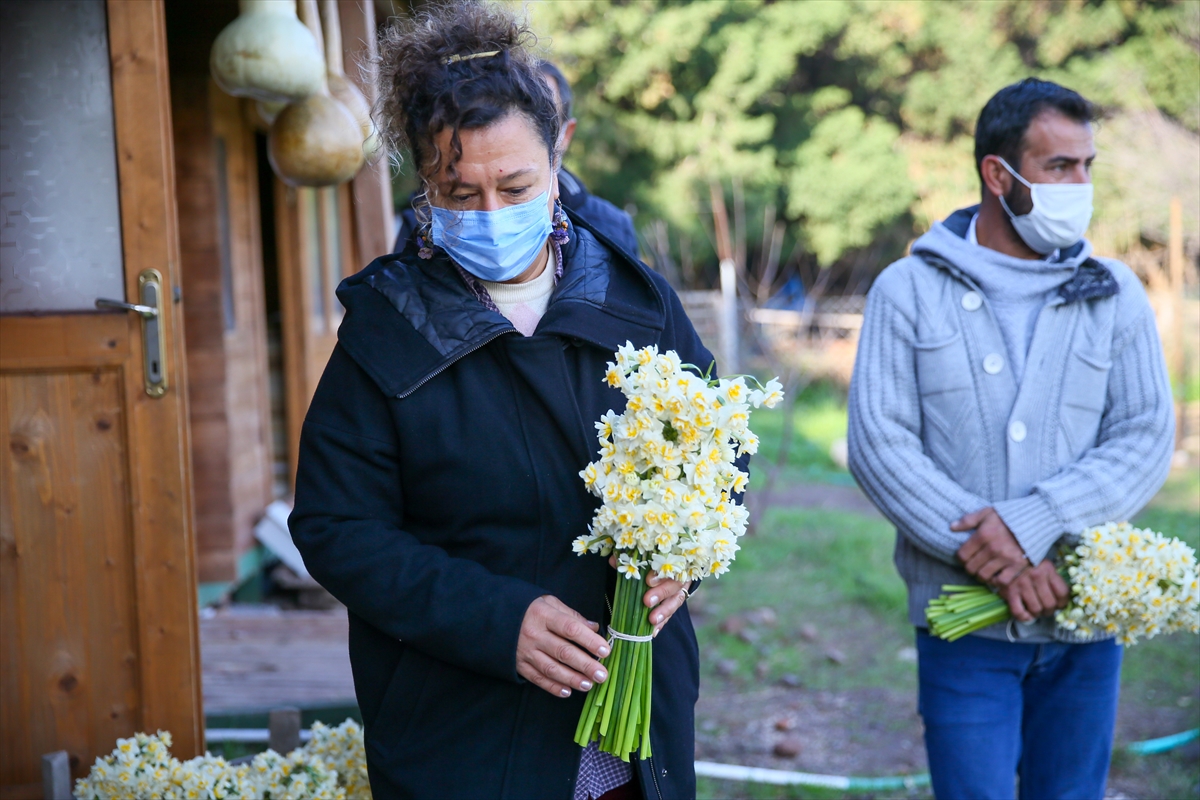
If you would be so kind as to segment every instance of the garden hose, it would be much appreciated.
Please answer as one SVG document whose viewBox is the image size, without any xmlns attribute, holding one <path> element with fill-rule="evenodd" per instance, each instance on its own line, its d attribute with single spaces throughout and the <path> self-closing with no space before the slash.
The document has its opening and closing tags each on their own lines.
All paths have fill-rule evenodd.
<svg viewBox="0 0 1200 800">
<path fill-rule="evenodd" d="M 1200 738 L 1200 727 L 1164 737 L 1130 743 L 1126 746 L 1127 750 L 1135 754 L 1142 755 L 1156 754 L 1169 751 Z"/>
<path fill-rule="evenodd" d="M 695 765 L 696 775 L 724 780 L 781 785 L 798 785 L 848 791 L 888 791 L 928 786 L 931 780 L 928 773 L 903 776 L 868 778 L 817 774 L 697 761 Z M 1147 755 L 1163 753 L 1200 738 L 1200 727 L 1160 738 L 1129 743 L 1124 749 L 1136 755 Z"/>
<path fill-rule="evenodd" d="M 847 791 L 889 791 L 922 787 L 930 785 L 929 773 L 871 778 L 817 774 L 698 761 L 695 764 L 695 775 L 724 780 L 779 785 L 797 785 Z M 1200 727 L 1164 737 L 1129 743 L 1124 749 L 1136 755 L 1147 755 L 1164 753 L 1200 738 Z M 206 740 L 210 743 L 221 741 L 232 741 L 248 743 L 266 743 L 269 735 L 268 729 L 209 728 L 206 732 Z M 305 740 L 311 731 L 301 730 L 301 738 Z"/>
</svg>

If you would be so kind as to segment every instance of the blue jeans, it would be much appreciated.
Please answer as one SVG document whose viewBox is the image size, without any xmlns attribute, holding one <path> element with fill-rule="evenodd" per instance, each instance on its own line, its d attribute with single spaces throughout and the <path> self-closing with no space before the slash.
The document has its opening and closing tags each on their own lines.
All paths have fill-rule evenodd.
<svg viewBox="0 0 1200 800">
<path fill-rule="evenodd" d="M 1111 753 L 1117 706 L 1122 649 L 1113 641 L 1084 644 L 1047 643 L 1041 644 L 1012 643 L 970 636 L 948 643 L 918 628 L 916 638 L 919 660 L 919 710 L 925 724 L 925 739 L 934 793 L 938 800 L 1008 800 L 1016 795 L 1014 777 L 1019 777 L 1020 800 L 1101 800 L 1104 794 Z"/>
</svg>

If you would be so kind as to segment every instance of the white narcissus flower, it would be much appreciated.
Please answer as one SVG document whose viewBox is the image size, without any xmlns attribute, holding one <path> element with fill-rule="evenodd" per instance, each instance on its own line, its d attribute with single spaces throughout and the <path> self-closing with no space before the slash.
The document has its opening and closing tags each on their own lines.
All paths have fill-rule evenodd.
<svg viewBox="0 0 1200 800">
<path fill-rule="evenodd" d="M 619 574 L 626 578 L 633 579 L 641 579 L 641 574 L 639 570 L 640 563 L 632 556 L 628 553 L 619 553 L 617 568 Z"/>
<path fill-rule="evenodd" d="M 724 574 L 739 548 L 735 540 L 746 532 L 747 512 L 730 498 L 746 490 L 748 475 L 733 464 L 739 456 L 757 451 L 758 440 L 749 427 L 750 407 L 775 405 L 783 395 L 777 379 L 764 385 L 744 376 L 708 380 L 694 366 L 684 365 L 674 351 L 661 352 L 654 346 L 639 349 L 626 342 L 609 365 L 604 380 L 626 396 L 626 407 L 620 415 L 610 410 L 596 424 L 601 457 L 579 472 L 587 490 L 601 499 L 588 535 L 576 538 L 571 546 L 576 553 L 617 551 L 619 568 L 626 577 L 639 576 L 644 565 L 683 580 Z"/>
<path fill-rule="evenodd" d="M 1128 523 L 1108 523 L 1083 532 L 1079 543 L 1063 557 L 1072 585 L 1072 603 L 1055 616 L 1061 626 L 1086 636 L 1096 630 L 1115 635 L 1126 646 L 1162 633 L 1182 631 L 1200 633 L 1200 576 L 1194 551 L 1178 539 L 1170 539 L 1153 531 L 1134 528 Z"/>
</svg>

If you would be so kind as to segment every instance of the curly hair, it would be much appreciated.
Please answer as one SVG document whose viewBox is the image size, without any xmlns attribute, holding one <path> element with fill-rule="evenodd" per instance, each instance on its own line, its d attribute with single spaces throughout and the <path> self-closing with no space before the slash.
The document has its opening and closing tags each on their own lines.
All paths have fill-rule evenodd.
<svg viewBox="0 0 1200 800">
<path fill-rule="evenodd" d="M 483 128 L 512 112 L 524 114 L 531 122 L 554 162 L 561 124 L 554 98 L 539 70 L 539 60 L 533 52 L 537 39 L 527 24 L 501 5 L 470 0 L 439 0 L 421 7 L 412 17 L 396 19 L 379 37 L 379 117 L 385 141 L 393 154 L 410 153 L 419 174 L 428 179 L 444 167 L 434 138 L 448 127 L 451 131 L 449 160 L 444 169 L 454 185 L 459 181 L 454 165 L 463 155 L 458 131 Z M 497 50 L 494 56 L 461 58 Z"/>
</svg>

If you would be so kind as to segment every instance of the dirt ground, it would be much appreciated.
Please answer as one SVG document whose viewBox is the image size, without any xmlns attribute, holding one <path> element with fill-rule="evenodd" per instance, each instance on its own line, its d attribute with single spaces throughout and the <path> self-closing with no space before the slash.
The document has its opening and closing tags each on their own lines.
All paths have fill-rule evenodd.
<svg viewBox="0 0 1200 800">
<path fill-rule="evenodd" d="M 697 706 L 696 759 L 700 760 L 815 773 L 855 776 L 903 775 L 924 772 L 927 768 L 921 737 L 921 725 L 911 693 L 879 688 L 834 692 L 775 686 L 756 690 L 727 692 L 711 687 L 704 691 Z"/>
</svg>

